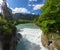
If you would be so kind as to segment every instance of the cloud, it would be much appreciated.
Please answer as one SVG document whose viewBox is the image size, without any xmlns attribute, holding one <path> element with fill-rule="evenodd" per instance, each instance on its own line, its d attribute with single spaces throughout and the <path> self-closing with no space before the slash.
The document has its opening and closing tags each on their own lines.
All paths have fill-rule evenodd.
<svg viewBox="0 0 60 50">
<path fill-rule="evenodd" d="M 0 14 L 1 12 L 1 7 L 3 0 L 0 0 Z M 7 3 L 8 8 L 9 6 L 9 4 Z"/>
<path fill-rule="evenodd" d="M 28 6 L 33 6 L 34 8 L 35 4 L 30 5 L 32 4 L 28 4 Z"/>
<path fill-rule="evenodd" d="M 1 0 L 0 1 L 0 14 L 1 12 L 1 5 L 3 1 Z"/>
<path fill-rule="evenodd" d="M 38 1 L 36 0 L 28 0 L 31 1 Z"/>
<path fill-rule="evenodd" d="M 0 0 L 0 5 L 2 5 L 3 0 Z M 8 2 L 7 5 L 8 6 L 9 6 Z"/>
<path fill-rule="evenodd" d="M 9 6 L 9 4 L 7 3 L 8 8 Z"/>
<path fill-rule="evenodd" d="M 36 13 L 31 13 L 34 15 Z"/>
<path fill-rule="evenodd" d="M 31 6 L 31 4 L 28 4 L 28 6 Z"/>
<path fill-rule="evenodd" d="M 0 4 L 2 4 L 2 2 L 4 1 L 0 0 Z"/>
<path fill-rule="evenodd" d="M 0 14 L 1 12 L 1 7 L 0 9 Z"/>
<path fill-rule="evenodd" d="M 16 9 L 11 8 L 12 10 L 13 15 L 15 13 L 30 13 L 30 11 L 28 9 L 24 8 L 14 8 Z"/>
<path fill-rule="evenodd" d="M 41 8 L 44 4 L 35 4 L 37 5 L 33 6 L 33 10 L 37 10 Z"/>
</svg>

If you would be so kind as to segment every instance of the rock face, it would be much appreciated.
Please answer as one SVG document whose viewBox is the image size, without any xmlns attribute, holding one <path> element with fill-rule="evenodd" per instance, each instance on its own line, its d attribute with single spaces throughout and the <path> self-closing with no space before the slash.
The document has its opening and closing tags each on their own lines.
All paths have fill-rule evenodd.
<svg viewBox="0 0 60 50">
<path fill-rule="evenodd" d="M 16 50 L 16 46 L 17 42 L 16 32 L 17 30 L 15 26 L 14 26 L 11 28 L 12 30 L 10 35 L 10 31 L 9 34 L 7 31 L 7 34 L 3 34 L 6 33 L 2 30 L 4 29 L 0 30 L 0 50 Z M 12 13 L 11 9 L 8 8 L 6 2 L 6 0 L 3 0 L 2 7 L 1 5 L 2 10 L 2 14 L 4 18 L 8 20 L 12 20 Z M 0 16 L 1 16 L 1 15 L 0 14 Z"/>
<path fill-rule="evenodd" d="M 2 44 L 0 40 L 0 50 L 2 50 Z"/>
<path fill-rule="evenodd" d="M 42 37 L 42 41 L 41 39 L 43 46 L 47 47 L 49 50 L 59 50 L 55 47 L 56 41 L 54 40 L 49 41 L 43 33 Z"/>
<path fill-rule="evenodd" d="M 5 19 L 12 20 L 12 10 L 7 7 L 6 0 L 3 0 L 3 2 L 1 6 L 2 10 L 2 14 Z"/>
<path fill-rule="evenodd" d="M 23 37 L 21 35 L 16 36 L 16 27 L 13 27 L 12 30 L 12 34 L 5 35 L 4 36 L 2 32 L 2 35 L 0 32 L 0 50 L 16 50 L 17 41 L 17 37 L 19 36 Z"/>
<path fill-rule="evenodd" d="M 16 34 L 16 28 L 15 27 L 11 28 L 13 29 L 12 32 L 13 30 L 12 34 L 5 35 L 4 36 L 2 32 L 2 35 L 0 32 L 0 42 L 1 46 L 0 44 L 0 50 L 16 50 L 16 41 L 17 43 Z"/>
<path fill-rule="evenodd" d="M 48 48 L 47 42 L 48 42 L 44 34 L 43 33 L 41 37 L 43 38 L 41 39 L 43 46 L 44 46 Z"/>
</svg>

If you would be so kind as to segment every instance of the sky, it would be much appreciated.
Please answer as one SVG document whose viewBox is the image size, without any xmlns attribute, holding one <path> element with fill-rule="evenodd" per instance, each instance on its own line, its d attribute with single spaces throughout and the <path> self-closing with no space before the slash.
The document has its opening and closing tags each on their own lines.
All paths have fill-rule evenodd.
<svg viewBox="0 0 60 50">
<path fill-rule="evenodd" d="M 12 9 L 12 13 L 22 13 L 35 14 L 41 14 L 41 12 L 40 8 L 44 5 L 45 1 L 46 0 L 6 0 L 8 7 Z M 2 2 L 2 0 L 0 0 L 0 5 Z M 1 11 L 1 10 L 0 9 L 0 11 Z"/>
</svg>

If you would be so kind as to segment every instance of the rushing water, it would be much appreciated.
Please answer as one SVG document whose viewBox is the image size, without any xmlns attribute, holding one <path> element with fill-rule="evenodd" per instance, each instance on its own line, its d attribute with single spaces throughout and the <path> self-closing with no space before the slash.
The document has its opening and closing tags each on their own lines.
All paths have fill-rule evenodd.
<svg viewBox="0 0 60 50">
<path fill-rule="evenodd" d="M 38 27 L 35 25 L 31 23 L 27 23 L 29 24 L 23 24 L 17 25 L 17 29 L 21 30 L 17 32 L 20 33 L 22 35 L 22 39 L 21 37 L 20 41 L 18 41 L 18 42 L 16 50 L 49 50 L 47 48 L 43 47 L 42 43 L 41 42 L 41 36 L 42 32 L 39 27 Z"/>
</svg>

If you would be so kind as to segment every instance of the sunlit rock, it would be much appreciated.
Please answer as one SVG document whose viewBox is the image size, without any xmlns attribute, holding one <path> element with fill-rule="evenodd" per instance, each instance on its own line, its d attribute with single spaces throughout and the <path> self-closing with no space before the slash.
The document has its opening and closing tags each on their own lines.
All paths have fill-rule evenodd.
<svg viewBox="0 0 60 50">
<path fill-rule="evenodd" d="M 1 7 L 2 9 L 2 14 L 5 19 L 11 20 L 12 18 L 12 10 L 9 8 L 7 6 L 6 0 L 3 0 Z"/>
</svg>

